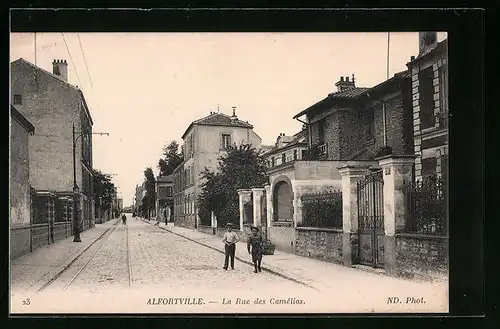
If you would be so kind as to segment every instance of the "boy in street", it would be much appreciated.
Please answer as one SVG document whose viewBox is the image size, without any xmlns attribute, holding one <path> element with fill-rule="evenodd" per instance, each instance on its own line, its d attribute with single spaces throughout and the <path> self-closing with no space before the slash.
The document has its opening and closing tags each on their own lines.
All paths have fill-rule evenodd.
<svg viewBox="0 0 500 329">
<path fill-rule="evenodd" d="M 228 269 L 229 258 L 231 258 L 231 269 L 234 270 L 234 264 L 235 252 L 236 244 L 239 240 L 238 236 L 236 232 L 232 231 L 232 226 L 234 226 L 230 223 L 227 223 L 227 231 L 224 235 L 222 240 L 225 244 L 225 261 L 223 269 L 226 270 Z"/>
<path fill-rule="evenodd" d="M 248 253 L 252 255 L 252 260 L 254 264 L 254 269 L 255 267 L 254 273 L 261 272 L 262 250 L 263 248 L 262 243 L 263 245 L 262 237 L 258 234 L 260 230 L 256 227 L 251 227 L 252 234 L 253 235 L 249 237 L 247 244 Z"/>
</svg>

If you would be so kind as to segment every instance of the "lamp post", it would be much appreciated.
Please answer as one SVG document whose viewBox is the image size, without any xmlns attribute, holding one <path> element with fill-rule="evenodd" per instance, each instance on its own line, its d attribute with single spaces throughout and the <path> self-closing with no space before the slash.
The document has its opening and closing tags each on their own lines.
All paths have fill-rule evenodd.
<svg viewBox="0 0 500 329">
<path fill-rule="evenodd" d="M 79 190 L 78 186 L 76 182 L 76 143 L 78 139 L 84 135 L 89 135 L 93 134 L 100 135 L 105 135 L 109 136 L 109 133 L 93 133 L 81 132 L 76 135 L 74 122 L 72 127 L 72 131 L 73 163 L 73 216 L 74 234 L 74 238 L 73 242 L 81 242 L 80 231 L 80 226 L 79 214 L 77 210 L 79 199 L 78 194 L 79 196 Z"/>
</svg>

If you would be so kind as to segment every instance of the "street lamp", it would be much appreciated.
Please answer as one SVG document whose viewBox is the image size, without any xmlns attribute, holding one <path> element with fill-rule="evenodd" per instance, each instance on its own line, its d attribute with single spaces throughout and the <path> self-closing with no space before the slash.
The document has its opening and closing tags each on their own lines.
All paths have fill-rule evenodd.
<svg viewBox="0 0 500 329">
<path fill-rule="evenodd" d="M 80 221 L 78 217 L 77 207 L 77 203 L 79 200 L 77 195 L 79 194 L 79 189 L 76 182 L 76 143 L 78 139 L 84 135 L 89 135 L 93 134 L 98 135 L 105 135 L 109 136 L 109 133 L 93 133 L 81 132 L 75 137 L 75 127 L 74 122 L 72 128 L 73 154 L 73 177 L 74 181 L 73 188 L 73 214 L 74 234 L 74 238 L 73 242 L 81 242 L 80 231 L 79 224 L 80 226 Z"/>
</svg>

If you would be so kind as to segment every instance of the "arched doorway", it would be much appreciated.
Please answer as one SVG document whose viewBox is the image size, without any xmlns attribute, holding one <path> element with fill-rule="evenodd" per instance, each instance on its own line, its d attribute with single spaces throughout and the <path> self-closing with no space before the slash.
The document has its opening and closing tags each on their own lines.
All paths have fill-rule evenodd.
<svg viewBox="0 0 500 329">
<path fill-rule="evenodd" d="M 292 222 L 293 214 L 293 193 L 290 184 L 284 181 L 281 181 L 276 184 L 274 188 L 273 195 L 274 220 L 280 222 Z"/>
</svg>

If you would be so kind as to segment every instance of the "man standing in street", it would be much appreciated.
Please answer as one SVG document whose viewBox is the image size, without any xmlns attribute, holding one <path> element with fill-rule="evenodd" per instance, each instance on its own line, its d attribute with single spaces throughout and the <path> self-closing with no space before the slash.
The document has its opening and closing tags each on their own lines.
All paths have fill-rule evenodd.
<svg viewBox="0 0 500 329">
<path fill-rule="evenodd" d="M 234 264 L 235 252 L 236 244 L 239 240 L 237 233 L 233 231 L 232 230 L 233 225 L 231 223 L 227 223 L 227 231 L 224 235 L 222 240 L 225 244 L 225 257 L 224 270 L 228 270 L 229 257 L 231 260 L 231 269 L 235 270 L 234 269 Z"/>
</svg>

